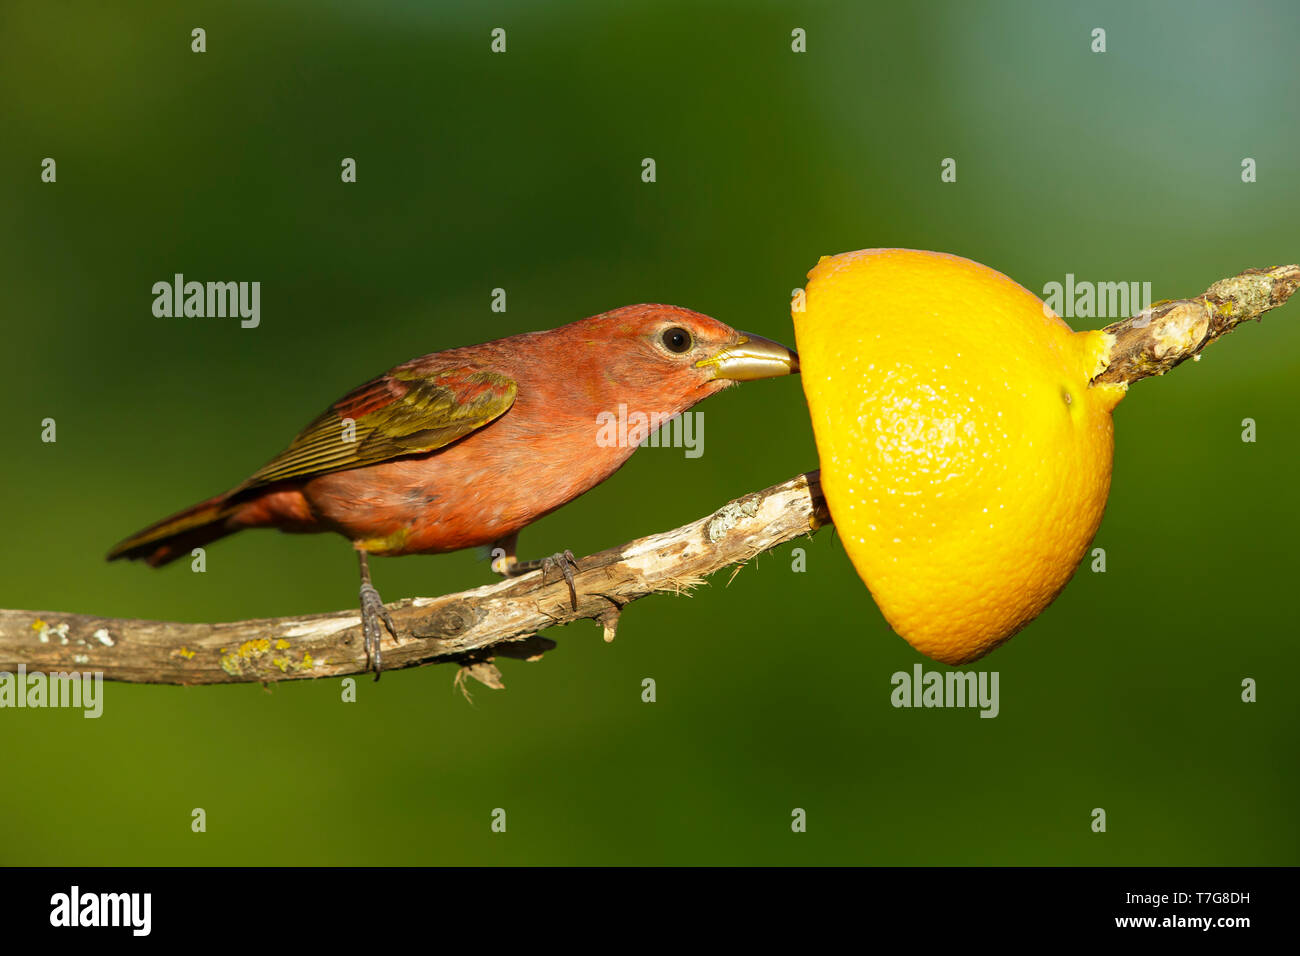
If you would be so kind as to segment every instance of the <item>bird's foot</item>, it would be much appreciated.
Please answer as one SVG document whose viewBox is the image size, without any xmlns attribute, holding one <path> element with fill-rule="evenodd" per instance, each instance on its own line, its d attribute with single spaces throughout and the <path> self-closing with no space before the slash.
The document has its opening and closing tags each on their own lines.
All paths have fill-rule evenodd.
<svg viewBox="0 0 1300 956">
<path fill-rule="evenodd" d="M 543 581 L 547 580 L 552 573 L 558 571 L 567 584 L 573 610 L 577 611 L 578 605 L 574 580 L 575 572 L 581 570 L 572 551 L 566 550 L 542 559 L 521 562 L 517 560 L 509 563 L 503 563 L 499 568 L 494 565 L 494 570 L 506 577 L 517 577 L 540 569 L 543 574 Z"/>
<path fill-rule="evenodd" d="M 375 675 L 375 682 L 379 680 L 382 668 L 381 642 L 383 634 L 381 627 L 386 628 L 396 643 L 399 639 L 396 627 L 377 590 L 370 583 L 364 583 L 360 589 L 360 601 L 367 669 L 373 668 Z"/>
</svg>

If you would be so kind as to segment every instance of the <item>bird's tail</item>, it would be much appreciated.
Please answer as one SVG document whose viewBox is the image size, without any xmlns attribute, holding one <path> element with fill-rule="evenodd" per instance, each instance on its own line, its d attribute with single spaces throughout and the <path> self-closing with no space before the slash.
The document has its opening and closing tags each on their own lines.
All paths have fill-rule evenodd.
<svg viewBox="0 0 1300 956">
<path fill-rule="evenodd" d="M 240 507 L 242 502 L 232 502 L 230 492 L 197 504 L 160 521 L 118 543 L 106 556 L 110 561 L 122 558 L 134 560 L 143 559 L 151 566 L 157 567 L 189 554 L 193 548 L 200 547 L 241 529 L 226 522 Z"/>
</svg>

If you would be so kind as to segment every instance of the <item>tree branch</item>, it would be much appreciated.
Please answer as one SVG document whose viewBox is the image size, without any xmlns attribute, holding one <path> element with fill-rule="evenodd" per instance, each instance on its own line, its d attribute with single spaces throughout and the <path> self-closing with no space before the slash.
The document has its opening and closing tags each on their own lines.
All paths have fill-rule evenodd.
<svg viewBox="0 0 1300 956">
<path fill-rule="evenodd" d="M 489 686 L 502 686 L 493 657 L 537 658 L 556 643 L 537 634 L 538 630 L 583 619 L 597 620 L 607 641 L 613 639 L 621 611 L 629 602 L 659 591 L 683 593 L 702 583 L 706 576 L 813 531 L 829 520 L 815 471 L 730 502 L 712 514 L 684 526 L 580 559 L 575 580 L 579 606 L 574 611 L 566 584 L 557 573 L 544 582 L 542 571 L 468 591 L 434 598 L 413 598 L 387 605 L 403 640 L 397 644 L 384 634 L 384 670 L 455 660 L 470 674 Z M 257 681 L 264 682 L 361 674 L 366 670 L 358 609 L 333 613 L 224 623 L 186 623 L 107 618 L 59 612 L 0 610 L 0 671 L 15 672 L 20 662 L 31 672 L 100 671 L 107 680 L 185 685 Z"/>
<path fill-rule="evenodd" d="M 462 666 L 457 678 L 470 675 L 493 687 L 502 687 L 495 656 L 534 660 L 556 643 L 536 632 L 585 618 L 601 623 L 606 641 L 613 639 L 621 611 L 628 603 L 656 592 L 687 592 L 713 573 L 816 530 L 831 520 L 816 471 L 732 501 L 698 521 L 580 559 L 576 581 L 578 608 L 572 609 L 564 580 L 544 581 L 541 572 L 456 594 L 399 601 L 388 606 L 403 639 L 397 645 L 385 634 L 385 670 L 453 660 Z M 362 674 L 365 668 L 359 613 L 355 611 L 224 623 L 181 623 L 109 618 L 60 612 L 0 610 L 0 671 L 101 672 L 107 680 L 188 685 L 257 681 L 262 682 Z M 1107 366 L 1092 383 L 1127 384 L 1168 371 L 1241 323 L 1283 304 L 1300 285 L 1300 264 L 1247 271 L 1215 283 L 1201 297 L 1163 302 L 1104 329 L 1115 338 Z"/>
<path fill-rule="evenodd" d="M 1159 302 L 1132 317 L 1108 326 L 1103 330 L 1115 337 L 1106 369 L 1094 377 L 1092 384 L 1129 384 L 1150 376 L 1163 374 L 1188 358 L 1197 358 L 1205 347 L 1244 321 L 1261 318 L 1264 313 L 1285 303 L 1300 285 L 1300 265 L 1285 265 L 1266 269 L 1249 269 L 1236 276 L 1217 281 L 1200 297 Z"/>
</svg>

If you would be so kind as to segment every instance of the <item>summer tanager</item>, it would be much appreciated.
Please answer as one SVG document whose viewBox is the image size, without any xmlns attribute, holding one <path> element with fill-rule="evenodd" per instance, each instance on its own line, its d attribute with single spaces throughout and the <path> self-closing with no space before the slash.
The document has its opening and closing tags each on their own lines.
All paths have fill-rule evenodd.
<svg viewBox="0 0 1300 956">
<path fill-rule="evenodd" d="M 647 435 L 636 433 L 623 444 L 609 441 L 608 416 L 641 414 L 660 422 L 737 382 L 798 372 L 798 357 L 780 344 L 735 330 L 703 314 L 667 305 L 632 305 L 557 328 L 434 353 L 407 362 L 348 393 L 306 427 L 286 449 L 239 486 L 163 520 L 117 544 L 107 557 L 140 559 L 159 567 L 221 537 L 247 528 L 272 527 L 291 532 L 333 531 L 351 539 L 360 561 L 362 622 L 367 663 L 380 675 L 382 623 L 396 641 L 396 629 L 370 579 L 367 557 L 448 552 L 484 544 L 501 549 L 491 569 L 506 576 L 553 568 L 564 574 L 576 609 L 573 555 L 566 551 L 541 561 L 519 562 L 514 555 L 518 531 L 611 477 Z"/>
</svg>

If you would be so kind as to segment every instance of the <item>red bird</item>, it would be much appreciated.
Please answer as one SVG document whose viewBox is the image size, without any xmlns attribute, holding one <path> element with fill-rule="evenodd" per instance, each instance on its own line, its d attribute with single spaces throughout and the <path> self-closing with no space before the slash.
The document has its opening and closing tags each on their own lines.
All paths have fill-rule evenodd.
<svg viewBox="0 0 1300 956">
<path fill-rule="evenodd" d="M 514 555 L 518 531 L 608 479 L 630 456 L 645 433 L 622 443 L 609 441 L 608 415 L 640 413 L 660 422 L 739 381 L 797 373 L 799 357 L 778 343 L 737 331 L 705 315 L 673 306 L 635 304 L 557 328 L 429 354 L 405 363 L 348 393 L 306 427 L 289 447 L 237 487 L 161 521 L 117 544 L 107 557 L 139 559 L 158 567 L 224 536 L 247 528 L 272 527 L 291 532 L 335 531 L 352 541 L 360 562 L 362 619 L 367 665 L 381 673 L 381 621 L 396 641 L 397 631 L 370 579 L 367 557 L 446 552 L 485 544 L 503 549 L 491 568 L 506 577 L 556 567 L 565 575 L 576 608 L 571 551 L 539 561 L 519 562 Z"/>
</svg>

